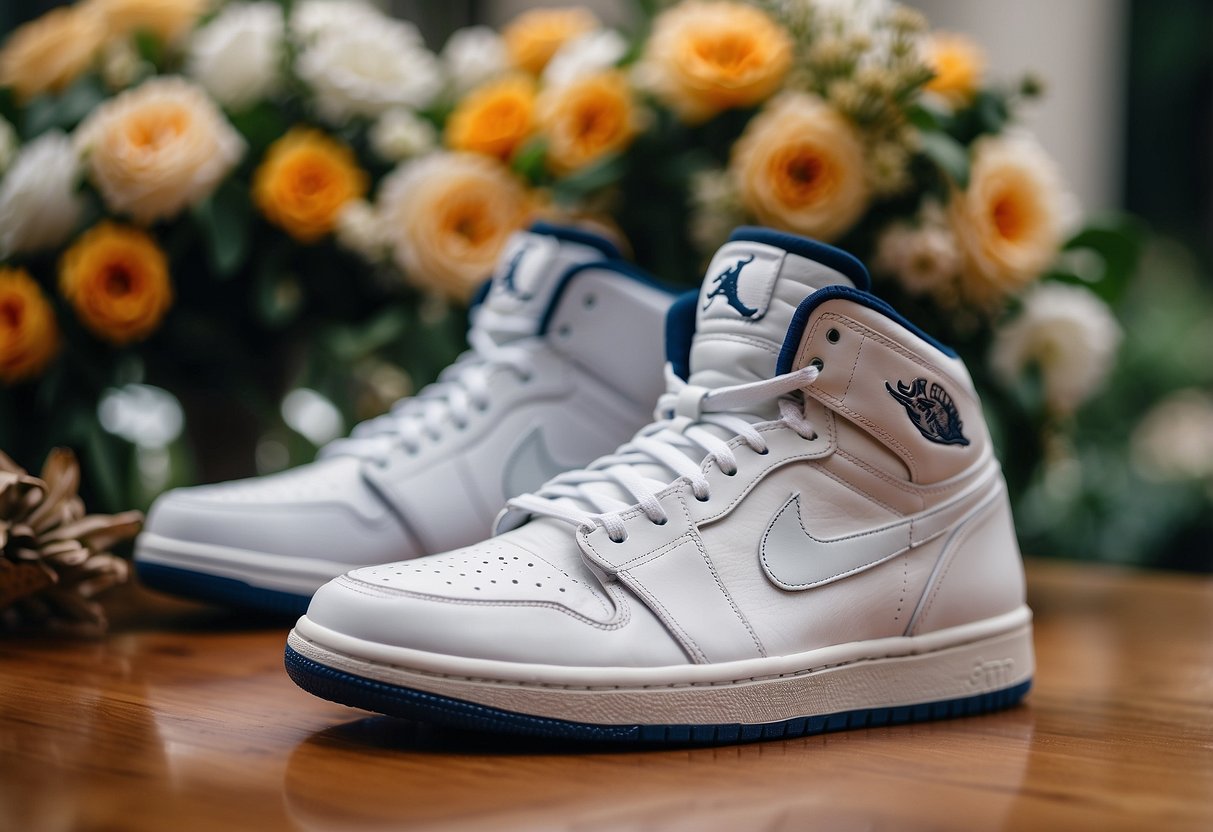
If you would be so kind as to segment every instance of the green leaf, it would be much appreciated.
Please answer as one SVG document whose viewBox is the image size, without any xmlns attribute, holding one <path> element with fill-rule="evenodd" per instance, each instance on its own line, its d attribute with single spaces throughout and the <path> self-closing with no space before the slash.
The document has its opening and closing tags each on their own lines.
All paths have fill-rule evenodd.
<svg viewBox="0 0 1213 832">
<path fill-rule="evenodd" d="M 141 59 L 151 64 L 159 69 L 162 65 L 164 58 L 164 46 L 160 39 L 152 32 L 145 30 L 140 30 L 135 33 L 133 40 L 136 51 Z"/>
<path fill-rule="evenodd" d="M 931 131 L 921 133 L 921 147 L 923 154 L 952 180 L 961 189 L 966 188 L 969 180 L 970 166 L 969 155 L 965 147 L 954 138 L 943 132 Z"/>
<path fill-rule="evenodd" d="M 1079 274 L 1061 272 L 1054 275 L 1058 279 L 1085 284 L 1108 303 L 1115 303 L 1123 295 L 1137 269 L 1148 232 L 1140 221 L 1128 215 L 1112 215 L 1094 219 L 1065 244 L 1063 251 L 1072 256 L 1086 251 L 1102 260 L 1102 267 L 1092 280 L 1089 271 Z"/>
<path fill-rule="evenodd" d="M 517 173 L 533 183 L 543 182 L 547 174 L 546 165 L 547 143 L 543 137 L 537 137 L 528 141 L 518 150 L 511 164 L 512 169 Z"/>
<path fill-rule="evenodd" d="M 229 179 L 220 185 L 212 195 L 195 206 L 193 213 L 206 244 L 209 260 L 215 275 L 223 280 L 236 274 L 244 263 L 249 251 L 252 220 L 252 209 L 247 193 L 238 183 Z"/>
<path fill-rule="evenodd" d="M 972 112 L 982 133 L 996 134 L 1002 132 L 1010 118 L 1010 109 L 1005 95 L 991 90 L 982 90 L 976 96 L 972 105 Z"/>
<path fill-rule="evenodd" d="M 71 130 L 100 103 L 105 99 L 106 93 L 96 75 L 85 75 L 57 96 L 40 96 L 32 100 L 26 108 L 22 134 L 27 141 L 51 129 Z"/>
<path fill-rule="evenodd" d="M 590 194 L 616 182 L 622 178 L 626 164 L 621 156 L 616 155 L 602 160 L 557 182 L 553 189 L 554 197 L 557 202 L 569 203 L 576 202 Z"/>
</svg>

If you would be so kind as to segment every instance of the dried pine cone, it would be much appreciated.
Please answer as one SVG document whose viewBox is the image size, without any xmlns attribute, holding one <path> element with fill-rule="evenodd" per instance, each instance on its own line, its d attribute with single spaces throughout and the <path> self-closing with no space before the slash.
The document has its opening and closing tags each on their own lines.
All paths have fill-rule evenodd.
<svg viewBox="0 0 1213 832">
<path fill-rule="evenodd" d="M 140 530 L 143 515 L 135 510 L 115 515 L 88 515 L 77 493 L 80 482 L 80 469 L 72 451 L 57 448 L 48 455 L 40 478 L 30 475 L 0 451 L 0 628 L 39 624 L 86 634 L 103 632 L 107 622 L 100 605 L 91 599 L 101 591 L 128 579 L 127 563 L 108 551 L 114 544 L 132 537 Z"/>
</svg>

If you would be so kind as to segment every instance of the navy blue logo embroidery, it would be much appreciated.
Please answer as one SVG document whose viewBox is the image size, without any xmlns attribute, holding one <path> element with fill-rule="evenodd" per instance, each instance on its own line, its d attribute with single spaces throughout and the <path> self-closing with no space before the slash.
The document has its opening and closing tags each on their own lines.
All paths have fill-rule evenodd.
<svg viewBox="0 0 1213 832">
<path fill-rule="evenodd" d="M 533 297 L 533 293 L 524 292 L 519 289 L 516 283 L 516 272 L 521 262 L 528 250 L 527 246 L 523 246 L 512 257 L 500 279 L 500 285 L 504 292 L 515 297 L 521 301 L 527 301 Z"/>
<path fill-rule="evenodd" d="M 948 393 L 938 383 L 931 383 L 928 391 L 926 378 L 917 378 L 908 385 L 898 380 L 896 390 L 886 381 L 886 389 L 905 409 L 911 420 L 926 439 L 940 444 L 968 446 L 971 442 L 962 434 L 962 426 L 957 407 Z"/>
<path fill-rule="evenodd" d="M 742 269 L 755 259 L 751 255 L 744 259 L 739 259 L 736 263 L 714 278 L 715 286 L 707 295 L 707 300 L 703 308 L 707 310 L 716 296 L 724 297 L 727 303 L 744 318 L 752 320 L 759 320 L 763 315 L 756 309 L 749 307 L 743 303 L 739 296 L 738 282 Z"/>
</svg>

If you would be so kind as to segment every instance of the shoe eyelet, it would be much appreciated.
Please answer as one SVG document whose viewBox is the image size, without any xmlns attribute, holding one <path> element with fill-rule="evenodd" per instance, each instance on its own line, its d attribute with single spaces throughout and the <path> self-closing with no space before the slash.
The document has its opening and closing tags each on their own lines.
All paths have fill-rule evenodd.
<svg viewBox="0 0 1213 832">
<path fill-rule="evenodd" d="M 763 456 L 769 455 L 770 451 L 770 447 L 768 447 L 756 452 L 758 455 Z"/>
<path fill-rule="evenodd" d="M 705 495 L 701 497 L 696 494 L 695 498 L 697 502 L 705 503 L 710 501 L 710 495 Z"/>
<path fill-rule="evenodd" d="M 588 309 L 592 309 L 596 304 L 596 296 L 592 293 L 584 296 L 583 300 L 583 304 L 584 308 Z"/>
<path fill-rule="evenodd" d="M 739 473 L 738 469 L 734 469 L 730 472 L 731 471 L 726 471 L 722 469 L 723 474 L 728 477 L 735 477 Z"/>
<path fill-rule="evenodd" d="M 665 526 L 668 522 L 668 518 L 665 518 L 659 521 L 652 521 L 654 525 L 659 526 Z"/>
<path fill-rule="evenodd" d="M 824 363 L 820 357 L 814 357 L 809 363 L 809 365 L 814 367 L 820 372 L 824 370 Z"/>
<path fill-rule="evenodd" d="M 571 334 L 571 328 L 568 324 L 564 324 L 557 328 L 557 334 L 561 337 L 568 338 Z"/>
<path fill-rule="evenodd" d="M 839 331 L 834 328 L 830 328 L 827 333 L 827 340 L 831 343 L 838 343 L 841 337 Z"/>
<path fill-rule="evenodd" d="M 622 544 L 628 540 L 626 536 L 622 538 L 618 539 L 613 538 L 608 536 L 608 538 L 612 543 L 617 544 Z"/>
</svg>

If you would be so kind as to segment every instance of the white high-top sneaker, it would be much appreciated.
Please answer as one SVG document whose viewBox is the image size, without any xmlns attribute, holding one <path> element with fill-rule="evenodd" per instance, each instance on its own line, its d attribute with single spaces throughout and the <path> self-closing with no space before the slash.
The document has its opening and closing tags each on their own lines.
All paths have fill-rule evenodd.
<svg viewBox="0 0 1213 832">
<path fill-rule="evenodd" d="M 743 227 L 712 260 L 700 297 L 677 302 L 670 318 L 692 333 L 676 358 L 658 420 L 613 454 L 508 503 L 494 539 L 420 561 L 356 570 L 321 588 L 289 637 L 285 663 L 294 681 L 319 696 L 385 713 L 468 727 L 575 738 L 680 742 L 745 740 L 975 713 L 1014 704 L 1027 692 L 1033 672 L 1031 616 L 1004 483 L 969 375 L 960 360 L 872 295 L 864 266 L 842 251 L 789 235 Z"/>
<path fill-rule="evenodd" d="M 469 349 L 430 386 L 323 449 L 317 462 L 283 473 L 224 484 L 175 490 L 156 500 L 135 550 L 141 580 L 152 588 L 214 601 L 299 615 L 316 588 L 350 569 L 449 550 L 486 538 L 507 497 L 535 489 L 559 472 L 581 466 L 614 448 L 650 420 L 653 406 L 662 392 L 663 321 L 674 297 L 624 261 L 610 242 L 577 230 L 540 224 L 512 239 L 484 296 L 473 313 Z"/>
</svg>

